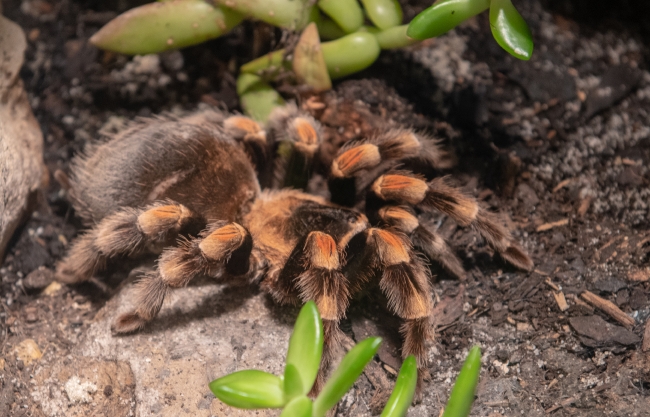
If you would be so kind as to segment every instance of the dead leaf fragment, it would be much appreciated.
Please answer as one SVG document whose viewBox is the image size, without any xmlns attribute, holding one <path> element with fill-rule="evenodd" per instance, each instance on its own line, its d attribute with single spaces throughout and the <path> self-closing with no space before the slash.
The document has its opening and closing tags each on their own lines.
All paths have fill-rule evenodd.
<svg viewBox="0 0 650 417">
<path fill-rule="evenodd" d="M 319 92 L 328 90 L 332 88 L 332 84 L 321 48 L 319 34 L 315 23 L 311 23 L 304 30 L 294 51 L 293 66 L 293 71 L 301 82 L 311 87 L 313 92 Z"/>
</svg>

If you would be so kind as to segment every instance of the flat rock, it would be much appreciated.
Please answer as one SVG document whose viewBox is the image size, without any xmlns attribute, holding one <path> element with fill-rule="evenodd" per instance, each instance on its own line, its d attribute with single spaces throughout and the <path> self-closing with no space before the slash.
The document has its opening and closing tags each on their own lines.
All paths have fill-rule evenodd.
<svg viewBox="0 0 650 417">
<path fill-rule="evenodd" d="M 225 286 L 208 283 L 204 285 L 182 288 L 171 292 L 157 319 L 141 332 L 126 336 L 112 336 L 110 326 L 116 316 L 132 308 L 133 284 L 128 285 L 99 311 L 94 322 L 69 357 L 53 364 L 43 365 L 35 377 L 35 387 L 32 395 L 50 417 L 92 415 L 117 417 L 126 416 L 180 416 L 187 415 L 196 417 L 223 416 L 249 416 L 250 411 L 232 409 L 214 398 L 208 387 L 209 381 L 238 370 L 258 369 L 280 375 L 284 369 L 284 360 L 293 323 L 297 314 L 297 309 L 277 307 L 262 294 L 252 294 L 256 291 L 250 286 Z M 256 416 L 277 415 L 277 411 L 258 410 Z M 115 365 L 109 372 L 100 371 L 108 364 Z M 73 399 L 66 391 L 66 387 L 76 394 Z M 112 375 L 110 383 L 103 379 L 106 375 Z M 54 395 L 49 395 L 50 387 L 54 387 Z M 115 410 L 107 414 L 103 410 Z"/>
<path fill-rule="evenodd" d="M 587 316 L 573 317 L 569 319 L 571 325 L 577 333 L 581 336 L 580 339 L 585 346 L 600 348 L 616 348 L 616 347 L 632 345 L 640 342 L 641 340 L 637 335 L 621 326 L 614 325 L 607 322 L 599 316 L 595 315 Z"/>
<path fill-rule="evenodd" d="M 32 112 L 19 75 L 23 62 L 27 43 L 24 33 L 18 25 L 0 15 L 0 53 L 3 57 L 0 61 L 0 261 L 3 257 L 5 250 L 14 232 L 29 213 L 36 192 L 46 181 L 47 170 L 44 164 L 42 155 L 43 139 L 40 127 Z"/>
</svg>

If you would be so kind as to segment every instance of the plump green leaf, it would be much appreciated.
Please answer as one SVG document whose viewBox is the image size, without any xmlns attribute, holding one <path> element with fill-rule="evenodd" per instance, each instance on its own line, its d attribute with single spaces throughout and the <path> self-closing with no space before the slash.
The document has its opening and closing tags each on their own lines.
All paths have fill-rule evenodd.
<svg viewBox="0 0 650 417">
<path fill-rule="evenodd" d="M 171 49 L 179 48 L 200 43 L 222 35 L 226 33 L 243 20 L 243 15 L 230 9 L 213 6 L 201 0 L 177 0 L 175 1 L 150 3 L 130 10 L 112 20 L 90 38 L 90 42 L 100 48 L 116 52 L 128 54 L 143 54 L 156 53 Z"/>
<path fill-rule="evenodd" d="M 234 407 L 246 409 L 271 408 L 279 408 L 285 405 L 282 379 L 274 375 L 258 370 L 245 370 L 230 374 L 215 380 L 210 383 L 210 388 L 216 397 L 226 404 Z"/>
<path fill-rule="evenodd" d="M 331 40 L 340 38 L 346 35 L 346 32 L 338 26 L 338 24 L 329 18 L 323 17 L 316 21 L 318 29 L 319 35 L 322 40 Z"/>
<path fill-rule="evenodd" d="M 296 397 L 304 395 L 309 391 L 309 389 L 305 390 L 303 387 L 302 379 L 300 373 L 298 369 L 295 365 L 291 364 L 287 364 L 285 367 L 284 378 L 284 389 L 285 399 L 290 400 Z"/>
<path fill-rule="evenodd" d="M 302 33 L 294 51 L 293 64 L 293 70 L 300 82 L 310 87 L 313 92 L 321 92 L 331 89 L 332 85 L 322 51 L 317 27 L 315 23 L 310 23 Z"/>
<path fill-rule="evenodd" d="M 381 49 L 398 49 L 412 44 L 418 42 L 418 41 L 407 36 L 408 25 L 402 25 L 379 31 L 373 32 Z"/>
<path fill-rule="evenodd" d="M 442 0 L 435 3 L 416 16 L 409 25 L 407 35 L 412 38 L 417 40 L 421 40 L 439 36 L 452 29 L 464 21 L 488 9 L 490 5 L 490 0 Z"/>
<path fill-rule="evenodd" d="M 301 396 L 294 399 L 287 404 L 280 416 L 281 417 L 311 417 L 313 404 L 309 398 L 305 396 Z"/>
<path fill-rule="evenodd" d="M 492 0 L 490 8 L 490 22 L 492 33 L 495 39 L 500 46 L 509 53 L 517 58 L 524 60 L 528 60 L 532 57 L 533 45 L 532 34 L 523 18 L 516 9 L 510 0 Z"/>
<path fill-rule="evenodd" d="M 413 399 L 417 383 L 417 363 L 414 356 L 412 355 L 407 357 L 402 366 L 398 375 L 395 387 L 380 417 L 402 417 L 406 416 L 407 411 Z"/>
<path fill-rule="evenodd" d="M 245 113 L 256 120 L 263 122 L 267 120 L 272 111 L 277 107 L 284 105 L 284 101 L 277 91 L 275 90 L 259 76 L 254 74 L 242 73 L 237 80 L 237 92 L 240 98 L 240 104 Z"/>
<path fill-rule="evenodd" d="M 397 0 L 361 0 L 365 10 L 370 20 L 380 29 L 384 30 L 402 24 L 403 14 L 400 4 Z"/>
<path fill-rule="evenodd" d="M 362 9 L 357 0 L 318 0 L 318 7 L 327 15 L 338 24 L 339 27 L 347 33 L 352 33 L 359 29 L 363 23 L 364 18 Z"/>
<path fill-rule="evenodd" d="M 245 15 L 265 22 L 278 27 L 294 30 L 301 30 L 308 24 L 313 13 L 314 7 L 309 0 L 216 0 L 217 3 L 232 9 Z"/>
<path fill-rule="evenodd" d="M 466 417 L 469 415 L 474 398 L 475 392 L 479 377 L 481 365 L 481 352 L 479 346 L 474 346 L 470 351 L 456 380 L 446 407 L 444 411 L 443 417 Z"/>
<path fill-rule="evenodd" d="M 305 395 L 310 391 L 315 381 L 320 365 L 324 341 L 322 321 L 315 303 L 309 300 L 302 308 L 298 316 L 290 339 L 286 362 L 285 375 L 285 379 L 289 378 L 290 371 L 292 367 L 296 369 L 301 380 L 301 386 L 303 390 L 300 394 Z"/>
<path fill-rule="evenodd" d="M 367 32 L 357 32 L 345 36 L 336 40 L 322 43 L 321 47 L 329 75 L 333 79 L 340 78 L 355 73 L 364 69 L 371 65 L 377 58 L 380 52 L 380 48 L 375 36 Z"/>
<path fill-rule="evenodd" d="M 377 351 L 381 342 L 381 338 L 377 337 L 371 337 L 359 343 L 348 352 L 325 385 L 314 403 L 313 414 L 314 417 L 321 417 L 338 402 L 349 389 L 360 375 L 367 364 L 373 357 Z"/>
</svg>

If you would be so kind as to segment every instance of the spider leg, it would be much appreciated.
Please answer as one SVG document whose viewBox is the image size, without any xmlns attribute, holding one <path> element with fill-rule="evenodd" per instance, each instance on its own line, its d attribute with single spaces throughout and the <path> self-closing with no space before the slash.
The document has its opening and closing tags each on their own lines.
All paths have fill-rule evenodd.
<svg viewBox="0 0 650 417">
<path fill-rule="evenodd" d="M 334 239 L 330 234 L 320 231 L 313 231 L 298 242 L 285 264 L 277 279 L 268 284 L 263 284 L 263 288 L 269 292 L 281 302 L 290 302 L 294 300 L 304 302 L 311 300 L 315 302 L 322 318 L 324 330 L 324 345 L 320 371 L 312 392 L 318 392 L 324 382 L 324 374 L 328 370 L 334 355 L 340 344 L 340 335 L 339 322 L 344 316 L 349 303 L 350 295 L 348 281 L 341 269 L 341 250 Z"/>
<path fill-rule="evenodd" d="M 223 266 L 229 275 L 242 275 L 248 273 L 250 269 L 250 258 L 252 247 L 252 239 L 250 233 L 243 227 L 237 223 L 215 222 L 210 225 L 198 238 L 182 240 L 178 247 L 165 249 L 160 257 L 155 271 L 144 276 L 136 286 L 136 309 L 119 317 L 112 326 L 113 333 L 127 333 L 135 331 L 141 328 L 158 314 L 169 289 L 185 286 L 194 278 L 199 275 L 217 275 Z"/>
<path fill-rule="evenodd" d="M 331 175 L 336 178 L 348 178 L 354 176 L 363 170 L 369 170 L 376 167 L 381 163 L 413 158 L 425 161 L 436 168 L 445 169 L 453 165 L 453 159 L 448 152 L 442 149 L 437 141 L 427 136 L 405 129 L 390 129 L 370 138 L 346 144 L 338 153 L 331 166 Z"/>
<path fill-rule="evenodd" d="M 69 284 L 82 282 L 91 278 L 95 271 L 103 267 L 106 261 L 112 257 L 124 254 L 132 254 L 140 251 L 150 244 L 161 244 L 174 240 L 180 231 L 202 222 L 201 218 L 182 205 L 168 202 L 159 202 L 143 209 L 127 208 L 122 209 L 104 218 L 93 228 L 80 237 L 76 239 L 65 258 L 57 264 L 56 279 Z"/>
<path fill-rule="evenodd" d="M 241 115 L 233 115 L 223 120 L 223 127 L 225 131 L 236 140 L 241 143 L 256 168 L 258 175 L 262 176 L 266 174 L 268 169 L 269 145 L 266 132 L 261 125 L 252 119 Z"/>
<path fill-rule="evenodd" d="M 367 230 L 367 241 L 368 249 L 366 253 L 367 268 L 371 268 L 381 274 L 379 287 L 386 296 L 390 310 L 404 321 L 400 330 L 404 339 L 402 350 L 402 358 L 414 355 L 418 364 L 418 386 L 428 372 L 426 366 L 426 341 L 432 337 L 430 318 L 432 311 L 432 293 L 429 283 L 429 276 L 421 261 L 410 247 L 406 236 L 395 230 L 372 228 Z"/>
<path fill-rule="evenodd" d="M 272 144 L 278 157 L 273 168 L 273 180 L 271 185 L 276 188 L 290 187 L 300 189 L 306 188 L 308 180 L 311 176 L 312 166 L 320 147 L 322 135 L 320 124 L 312 117 L 302 112 L 293 103 L 274 110 L 269 117 L 267 127 Z"/>
<path fill-rule="evenodd" d="M 449 168 L 455 164 L 454 156 L 442 148 L 438 141 L 428 136 L 406 129 L 390 129 L 381 132 L 369 138 L 358 141 L 349 142 L 341 148 L 330 166 L 330 177 L 328 183 L 332 201 L 345 206 L 353 206 L 362 198 L 366 190 L 378 176 L 396 166 L 402 160 L 419 160 L 430 166 L 439 169 Z"/>
<path fill-rule="evenodd" d="M 401 204 L 409 204 L 424 210 L 436 210 L 449 216 L 462 226 L 473 226 L 492 248 L 500 254 L 506 261 L 523 270 L 532 270 L 533 262 L 525 252 L 515 242 L 510 233 L 499 221 L 497 216 L 480 207 L 477 201 L 460 190 L 447 184 L 445 178 L 435 178 L 427 184 L 423 179 L 407 172 L 392 172 L 381 176 L 372 184 L 372 191 L 381 199 L 387 201 L 395 201 Z"/>
<path fill-rule="evenodd" d="M 428 227 L 421 225 L 413 210 L 407 207 L 399 206 L 385 206 L 380 209 L 378 214 L 384 223 L 399 230 L 407 235 L 414 246 L 430 259 L 440 264 L 446 270 L 461 280 L 465 280 L 466 274 L 461 261 L 443 237 Z"/>
</svg>

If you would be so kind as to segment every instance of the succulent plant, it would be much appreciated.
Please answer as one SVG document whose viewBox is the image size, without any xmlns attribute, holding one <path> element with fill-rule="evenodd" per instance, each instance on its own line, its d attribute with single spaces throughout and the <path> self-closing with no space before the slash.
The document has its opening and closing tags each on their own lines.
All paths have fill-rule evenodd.
<svg viewBox="0 0 650 417">
<path fill-rule="evenodd" d="M 247 409 L 272 408 L 283 408 L 282 417 L 323 417 L 343 396 L 352 386 L 376 353 L 381 343 L 381 338 L 373 337 L 364 340 L 352 348 L 345 356 L 324 386 L 319 395 L 313 400 L 307 396 L 314 384 L 319 370 L 323 348 L 323 325 L 314 301 L 310 301 L 302 308 L 295 325 L 289 344 L 284 375 L 279 377 L 259 370 L 242 370 L 211 381 L 210 388 L 216 397 L 230 406 Z M 413 398 L 417 381 L 417 365 L 414 357 L 410 356 L 405 360 L 398 376 L 394 390 L 381 416 L 386 417 L 399 417 L 404 416 Z"/>
<path fill-rule="evenodd" d="M 349 75 L 367 68 L 378 58 L 381 49 L 402 48 L 420 40 L 442 35 L 464 21 L 488 9 L 493 36 L 501 47 L 517 58 L 527 60 L 531 58 L 533 47 L 532 36 L 525 22 L 510 0 L 439 0 L 414 18 L 409 25 L 402 24 L 403 13 L 397 0 L 359 0 L 319 0 L 316 4 L 309 0 L 165 0 L 138 7 L 128 11 L 109 22 L 89 40 L 102 49 L 128 54 L 148 54 L 193 45 L 224 35 L 246 18 L 260 20 L 281 28 L 303 32 L 294 51 L 276 51 L 242 66 L 242 79 L 237 82 L 244 111 L 260 120 L 265 120 L 273 106 L 282 103 L 281 96 L 273 92 L 270 84 L 278 74 L 277 70 L 293 71 L 298 81 L 316 92 L 331 88 L 331 80 Z M 365 25 L 365 15 L 372 25 Z M 321 38 L 330 41 L 321 43 Z"/>
</svg>

